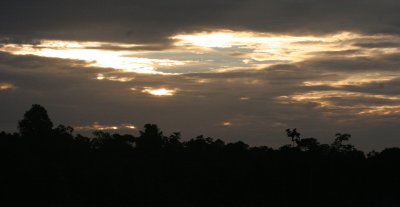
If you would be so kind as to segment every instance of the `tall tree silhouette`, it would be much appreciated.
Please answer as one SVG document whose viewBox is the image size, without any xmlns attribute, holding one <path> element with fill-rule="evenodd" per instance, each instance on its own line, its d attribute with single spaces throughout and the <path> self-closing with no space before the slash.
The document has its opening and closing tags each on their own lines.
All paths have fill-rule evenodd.
<svg viewBox="0 0 400 207">
<path fill-rule="evenodd" d="M 52 130 L 53 124 L 50 119 L 45 108 L 40 105 L 34 104 L 29 110 L 25 112 L 24 117 L 23 119 L 19 121 L 18 126 L 19 131 L 22 136 L 26 137 L 30 137 L 47 136 L 51 134 Z"/>
<path fill-rule="evenodd" d="M 140 135 L 137 140 L 136 144 L 138 149 L 143 150 L 154 151 L 158 151 L 162 148 L 163 144 L 163 134 L 156 124 L 146 124 L 144 127 L 144 131 L 140 131 Z"/>
<path fill-rule="evenodd" d="M 296 142 L 297 144 L 300 140 L 300 136 L 301 134 L 297 132 L 297 130 L 295 127 L 293 130 L 289 129 L 286 129 L 286 132 L 288 137 L 291 138 L 293 148 L 294 147 Z"/>
<path fill-rule="evenodd" d="M 313 138 L 304 138 L 297 141 L 297 147 L 301 149 L 301 150 L 310 151 L 317 150 L 320 146 L 320 144 L 317 139 Z"/>
<path fill-rule="evenodd" d="M 348 142 L 351 137 L 351 134 L 343 133 L 345 134 L 338 133 L 334 135 L 337 136 L 332 144 L 332 148 L 335 150 L 343 152 L 352 151 L 355 149 L 353 145 L 348 144 L 344 144 L 344 142 Z"/>
</svg>

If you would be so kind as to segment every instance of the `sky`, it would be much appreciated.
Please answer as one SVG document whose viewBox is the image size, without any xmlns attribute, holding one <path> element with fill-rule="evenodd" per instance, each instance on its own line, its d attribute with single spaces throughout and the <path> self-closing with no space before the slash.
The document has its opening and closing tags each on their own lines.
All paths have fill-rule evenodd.
<svg viewBox="0 0 400 207">
<path fill-rule="evenodd" d="M 190 139 L 202 134 L 230 142 L 241 140 L 252 145 L 264 145 L 275 147 L 290 143 L 285 133 L 285 128 L 297 128 L 303 137 L 317 137 L 321 143 L 331 143 L 336 133 L 352 133 L 351 143 L 363 150 L 379 150 L 400 145 L 400 1 L 396 0 L 194 0 L 78 0 L 2 0 L 0 10 L 0 130 L 17 131 L 17 123 L 32 104 L 40 104 L 44 106 L 55 124 L 64 124 L 74 127 L 75 133 L 88 134 L 95 130 L 103 130 L 112 132 L 137 134 L 145 123 L 156 123 L 167 134 L 177 131 L 182 132 L 184 139 Z"/>
</svg>

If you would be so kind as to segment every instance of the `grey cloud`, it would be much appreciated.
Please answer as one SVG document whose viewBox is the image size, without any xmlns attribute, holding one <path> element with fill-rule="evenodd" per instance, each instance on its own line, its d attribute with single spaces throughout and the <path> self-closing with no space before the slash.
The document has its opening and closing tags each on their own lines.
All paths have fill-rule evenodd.
<svg viewBox="0 0 400 207">
<path fill-rule="evenodd" d="M 355 46 L 367 48 L 396 48 L 400 47 L 400 42 L 396 41 L 379 41 L 377 42 L 362 42 L 354 44 Z"/>
<path fill-rule="evenodd" d="M 316 57 L 302 62 L 300 65 L 307 68 L 317 68 L 321 70 L 325 70 L 346 72 L 350 73 L 354 72 L 367 71 L 398 71 L 399 69 L 400 58 L 400 54 L 390 54 L 388 55 L 378 55 L 375 57 L 347 57 L 343 56 L 337 57 L 339 56 L 327 57 Z"/>
<path fill-rule="evenodd" d="M 120 51 L 124 50 L 129 51 L 139 51 L 143 50 L 150 51 L 160 51 L 174 47 L 170 44 L 166 43 L 162 44 L 150 44 L 142 45 L 127 47 L 123 47 L 116 45 L 102 44 L 101 46 L 97 47 L 86 47 L 86 49 L 100 49 L 105 50 Z"/>
<path fill-rule="evenodd" d="M 0 27 L 2 36 L 24 39 L 43 39 L 41 38 L 130 42 L 168 42 L 168 37 L 177 33 L 210 30 L 217 28 L 238 29 L 277 33 L 306 34 L 323 34 L 341 31 L 352 31 L 371 34 L 380 33 L 398 34 L 400 30 L 399 12 L 400 2 L 396 0 L 385 0 L 381 1 L 369 0 L 360 1 L 356 0 L 324 0 L 320 1 L 312 0 L 295 1 L 291 0 L 268 0 L 230 1 L 226 0 L 216 1 L 212 0 L 196 1 L 177 0 L 155 1 L 140 0 L 132 1 L 124 0 L 108 1 L 90 0 L 86 1 L 68 0 L 57 1 L 43 0 L 38 1 L 24 0 L 15 1 L 4 0 L 0 9 Z"/>
<path fill-rule="evenodd" d="M 372 137 L 355 127 L 358 123 L 362 123 L 375 130 L 385 130 L 389 128 L 380 123 L 389 123 L 400 116 L 382 117 L 370 117 L 368 121 L 354 115 L 352 111 L 341 109 L 334 109 L 321 108 L 316 102 L 283 104 L 276 101 L 275 97 L 318 91 L 328 91 L 334 89 L 326 86 L 307 87 L 301 84 L 305 81 L 338 78 L 328 72 L 299 65 L 278 65 L 258 71 L 238 71 L 234 72 L 175 75 L 149 75 L 123 72 L 111 69 L 83 67 L 82 62 L 30 56 L 16 56 L 4 53 L 0 55 L 0 82 L 10 82 L 17 86 L 16 90 L 0 92 L 1 107 L 0 128 L 5 129 L 14 129 L 23 112 L 33 103 L 43 104 L 49 111 L 55 123 L 61 123 L 76 126 L 85 126 L 98 122 L 105 125 L 131 123 L 139 127 L 146 123 L 157 123 L 168 133 L 174 131 L 182 131 L 184 136 L 188 138 L 201 134 L 218 137 L 228 140 L 243 139 L 253 145 L 269 145 L 275 147 L 285 143 L 284 128 L 295 127 L 304 130 L 305 136 L 320 137 L 322 142 L 330 142 L 334 133 L 341 132 L 357 133 L 366 139 L 354 143 L 362 148 L 370 149 L 376 137 Z M 172 97 L 156 97 L 140 92 L 145 87 L 164 88 L 178 88 L 177 94 Z M 339 105 L 350 105 L 364 102 L 374 104 L 394 104 L 389 101 L 374 99 L 340 98 L 330 100 Z M 94 79 L 100 72 L 106 76 L 129 77 L 134 79 L 124 82 Z M 386 94 L 390 88 L 399 88 L 399 82 L 394 80 L 387 84 L 392 86 L 369 92 L 373 94 Z M 358 87 L 344 87 L 340 90 L 352 92 L 368 92 L 368 86 Z M 234 124 L 230 127 L 221 127 L 223 121 L 230 121 Z M 400 144 L 392 140 L 387 145 Z M 346 76 L 346 72 L 337 71 L 337 73 Z M 240 100 L 241 97 L 248 97 L 248 100 Z M 209 81 L 201 82 L 204 78 Z M 399 130 L 388 127 L 393 131 Z M 134 92 L 131 88 L 138 88 Z"/>
<path fill-rule="evenodd" d="M 1 112 L 3 115 L 0 120 L 2 129 L 15 129 L 15 124 L 23 112 L 31 103 L 42 103 L 47 107 L 56 123 L 63 123 L 75 126 L 89 125 L 96 121 L 106 124 L 125 123 L 132 123 L 139 126 L 149 122 L 156 122 L 167 131 L 178 130 L 182 131 L 189 137 L 204 133 L 229 139 L 245 138 L 248 131 L 255 131 L 255 135 L 249 138 L 253 144 L 264 142 L 259 139 L 268 135 L 280 134 L 283 129 L 272 127 L 277 122 L 286 123 L 286 118 L 280 115 L 280 111 L 296 111 L 275 103 L 271 97 L 277 88 L 265 88 L 261 85 L 256 86 L 243 83 L 240 79 L 250 79 L 245 74 L 239 75 L 232 74 L 239 82 L 231 82 L 226 79 L 217 77 L 213 83 L 200 83 L 196 82 L 199 76 L 192 75 L 174 76 L 148 75 L 129 73 L 123 73 L 106 69 L 92 68 L 83 68 L 71 62 L 60 62 L 56 59 L 27 56 L 15 56 L 3 54 L 2 59 L 14 59 L 14 61 L 1 61 L 0 72 L 0 81 L 6 81 L 15 84 L 18 88 L 16 90 L 5 93 L 0 93 L 2 104 Z M 179 89 L 177 95 L 173 97 L 158 98 L 140 92 L 143 87 L 163 87 Z M 133 81 L 119 82 L 93 79 L 98 73 L 134 77 Z M 220 125 L 224 121 L 229 121 L 233 119 L 244 123 L 235 123 L 234 127 L 228 130 Z M 29 63 L 42 62 L 42 66 L 28 68 Z M 243 96 L 251 96 L 251 100 L 243 101 L 238 99 Z M 249 125 L 249 121 L 259 120 L 261 124 Z M 272 132 L 263 132 L 262 127 L 272 128 Z M 305 117 L 304 112 L 290 118 Z M 131 87 L 137 87 L 138 91 L 130 91 Z M 203 75 L 213 79 L 212 74 Z M 277 145 L 283 142 L 275 140 Z M 26 62 L 22 66 L 19 62 Z"/>
<path fill-rule="evenodd" d="M 357 85 L 345 86 L 342 88 L 347 91 L 356 92 L 368 93 L 375 94 L 379 94 L 391 96 L 395 95 L 399 95 L 400 87 L 400 79 L 397 75 L 397 77 L 391 80 L 385 81 L 378 81 L 365 84 L 361 85 Z"/>
</svg>

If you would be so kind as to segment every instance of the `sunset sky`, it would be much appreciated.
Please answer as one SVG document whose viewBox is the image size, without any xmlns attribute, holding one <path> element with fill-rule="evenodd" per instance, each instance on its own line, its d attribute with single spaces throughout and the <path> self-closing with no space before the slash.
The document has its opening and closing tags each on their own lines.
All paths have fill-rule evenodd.
<svg viewBox="0 0 400 207">
<path fill-rule="evenodd" d="M 0 6 L 0 130 L 16 131 L 17 122 L 33 103 L 43 105 L 56 125 L 60 123 L 74 127 L 76 133 L 88 134 L 94 130 L 137 134 L 145 123 L 156 123 L 167 134 L 179 130 L 187 140 L 201 134 L 229 141 L 241 140 L 252 145 L 264 145 L 275 147 L 289 143 L 284 130 L 288 128 L 297 128 L 304 137 L 316 137 L 323 143 L 331 143 L 336 132 L 352 134 L 352 144 L 361 149 L 370 150 L 400 145 L 400 0 L 198 0 L 112 0 L 2 0 Z"/>
</svg>

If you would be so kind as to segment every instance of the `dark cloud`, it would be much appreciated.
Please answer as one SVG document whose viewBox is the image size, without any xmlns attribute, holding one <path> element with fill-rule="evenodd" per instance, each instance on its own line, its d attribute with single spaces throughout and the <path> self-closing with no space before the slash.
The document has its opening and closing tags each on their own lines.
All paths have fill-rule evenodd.
<svg viewBox="0 0 400 207">
<path fill-rule="evenodd" d="M 369 48 L 396 48 L 400 47 L 400 42 L 396 41 L 379 41 L 377 42 L 362 42 L 354 44 L 355 46 Z"/>
<path fill-rule="evenodd" d="M 338 71 L 350 73 L 358 72 L 363 71 L 399 71 L 400 55 L 399 53 L 393 53 L 391 54 L 377 54 L 373 57 L 371 56 L 367 57 L 359 56 L 354 57 L 342 56 L 334 56 L 330 57 L 326 56 L 318 57 L 318 56 L 300 63 L 303 67 L 310 68 L 315 68 L 321 70 Z"/>
<path fill-rule="evenodd" d="M 107 44 L 102 44 L 98 47 L 84 47 L 87 49 L 99 49 L 103 50 L 120 51 L 124 51 L 122 50 L 129 51 L 139 51 L 143 50 L 150 51 L 161 51 L 167 49 L 169 49 L 174 46 L 167 43 L 163 44 L 151 44 L 132 46 L 123 46 Z"/>
<path fill-rule="evenodd" d="M 3 0 L 0 10 L 0 32 L 1 36 L 13 38 L 20 41 L 25 41 L 44 38 L 128 42 L 144 42 L 151 43 L 168 41 L 168 37 L 177 33 L 209 30 L 217 28 L 247 30 L 278 33 L 303 34 L 323 34 L 341 31 L 352 31 L 373 34 L 377 33 L 398 34 L 400 30 L 399 12 L 400 2 L 396 0 L 385 0 L 381 1 L 369 0 L 360 1 L 356 0 L 303 0 L 299 1 L 289 0 L 251 0 L 247 1 L 233 0 L 223 0 L 217 1 L 211 0 L 195 1 L 179 0 L 153 1 L 137 0 L 133 1 L 125 0 L 108 1 L 102 0 L 89 0 L 85 1 L 71 0 L 62 0 L 58 1 L 42 0 L 35 1 L 29 0 Z"/>
</svg>

